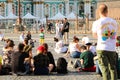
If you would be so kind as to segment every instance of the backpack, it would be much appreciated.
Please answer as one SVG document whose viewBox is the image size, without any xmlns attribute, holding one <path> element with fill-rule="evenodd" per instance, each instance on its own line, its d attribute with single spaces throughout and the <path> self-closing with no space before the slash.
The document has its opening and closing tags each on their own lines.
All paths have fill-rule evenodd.
<svg viewBox="0 0 120 80">
<path fill-rule="evenodd" d="M 57 73 L 62 74 L 66 74 L 68 72 L 67 69 L 67 62 L 65 58 L 61 57 L 57 60 L 57 68 L 56 66 Z"/>
</svg>

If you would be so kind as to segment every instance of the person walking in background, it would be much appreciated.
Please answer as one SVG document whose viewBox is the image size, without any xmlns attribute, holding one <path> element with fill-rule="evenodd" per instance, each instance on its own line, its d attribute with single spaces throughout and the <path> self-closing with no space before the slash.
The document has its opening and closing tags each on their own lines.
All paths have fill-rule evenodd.
<svg viewBox="0 0 120 80">
<path fill-rule="evenodd" d="M 64 22 L 62 30 L 62 33 L 65 44 L 68 44 L 69 42 L 69 23 L 67 19 L 68 18 L 64 18 Z"/>
<path fill-rule="evenodd" d="M 44 42 L 44 36 L 45 38 L 44 34 L 44 30 L 43 29 L 39 30 L 42 32 L 39 34 L 40 38 L 40 44 L 43 44 Z"/>
<path fill-rule="evenodd" d="M 97 50 L 98 62 L 100 66 L 103 77 L 103 80 L 110 80 L 110 76 L 111 78 L 111 80 L 117 80 L 116 65 L 116 57 L 117 59 L 115 50 L 116 44 L 116 33 L 118 26 L 117 27 L 117 22 L 113 19 L 109 17 L 107 17 L 108 15 L 108 9 L 107 5 L 103 4 L 101 4 L 98 9 L 99 13 L 100 19 L 99 19 L 93 23 L 92 30 L 93 36 L 98 39 L 97 44 L 97 48 L 96 48 Z"/>
</svg>

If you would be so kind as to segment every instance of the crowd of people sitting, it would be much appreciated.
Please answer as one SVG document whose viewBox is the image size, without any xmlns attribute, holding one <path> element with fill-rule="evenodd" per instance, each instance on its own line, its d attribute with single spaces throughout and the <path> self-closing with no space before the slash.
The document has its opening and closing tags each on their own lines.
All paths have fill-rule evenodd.
<svg viewBox="0 0 120 80">
<path fill-rule="evenodd" d="M 61 53 L 64 55 L 58 59 L 56 64 L 54 58 L 54 57 L 51 51 L 48 50 L 49 45 L 46 43 L 40 44 L 37 49 L 36 53 L 38 54 L 34 56 L 33 57 L 32 52 L 33 44 L 31 44 L 31 37 L 32 37 L 30 32 L 29 31 L 25 38 L 24 34 L 23 32 L 20 36 L 20 42 L 18 45 L 18 51 L 14 50 L 14 45 L 15 47 L 14 41 L 10 39 L 5 39 L 5 44 L 3 48 L 2 55 L 0 55 L 0 74 L 3 75 L 9 74 L 25 75 L 29 74 L 40 75 L 47 75 L 53 72 L 65 74 L 68 73 L 67 66 L 68 68 L 68 63 L 66 59 L 66 58 L 71 57 L 69 58 L 74 58 L 76 59 L 75 62 L 71 63 L 73 64 L 73 68 L 77 69 L 79 71 L 84 71 L 93 72 L 97 71 L 97 73 L 101 74 L 101 72 L 98 63 L 97 65 L 97 61 L 96 48 L 95 48 L 97 44 L 93 44 L 89 42 L 85 44 L 79 42 L 79 38 L 76 36 L 73 37 L 73 41 L 69 43 L 69 46 L 65 46 L 63 42 L 57 38 L 55 36 L 54 39 L 55 43 L 56 41 L 55 49 L 54 47 L 55 52 L 59 54 Z M 98 70 L 99 68 L 99 72 Z"/>
</svg>

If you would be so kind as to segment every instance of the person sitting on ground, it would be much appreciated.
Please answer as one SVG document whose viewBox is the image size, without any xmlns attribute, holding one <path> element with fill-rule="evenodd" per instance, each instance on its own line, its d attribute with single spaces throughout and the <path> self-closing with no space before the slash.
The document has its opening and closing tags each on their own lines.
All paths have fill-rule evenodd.
<svg viewBox="0 0 120 80">
<path fill-rule="evenodd" d="M 10 74 L 12 70 L 13 65 L 11 64 L 13 63 L 12 60 L 13 59 L 12 54 L 14 54 L 14 47 L 15 45 L 13 40 L 9 40 L 6 45 L 4 49 L 3 50 L 3 55 L 2 59 L 3 57 L 3 62 L 2 69 L 6 69 L 7 67 L 7 72 L 4 73 L 6 74 Z"/>
<path fill-rule="evenodd" d="M 88 43 L 89 43 L 89 39 L 87 35 L 84 35 L 82 39 L 82 44 L 84 45 Z"/>
<path fill-rule="evenodd" d="M 79 60 L 77 60 L 74 66 L 76 69 L 79 65 L 79 68 L 77 69 L 84 71 L 90 71 L 95 72 L 96 69 L 94 65 L 94 59 L 93 61 L 94 56 L 93 53 L 88 50 L 87 50 L 86 46 L 82 45 L 81 48 L 81 52 L 82 52 L 80 56 L 80 63 Z"/>
<path fill-rule="evenodd" d="M 67 47 L 65 46 L 64 45 L 62 40 L 58 40 L 58 38 L 54 37 L 54 40 L 56 43 L 55 49 L 54 47 L 55 52 L 59 54 L 60 53 L 66 53 L 67 51 Z"/>
<path fill-rule="evenodd" d="M 19 66 L 19 71 L 24 73 L 25 74 L 31 74 L 29 73 L 33 70 L 31 69 L 32 67 L 31 61 L 32 57 L 32 46 L 27 46 L 29 45 L 26 46 L 24 45 L 23 51 L 21 55 L 19 57 L 19 64 L 18 62 Z"/>
<path fill-rule="evenodd" d="M 44 53 L 49 57 L 50 63 L 51 64 L 53 65 L 53 68 L 51 72 L 55 72 L 56 71 L 56 67 L 55 62 L 53 55 L 49 50 L 48 52 L 48 44 L 47 43 L 43 43 L 44 49 L 45 47 Z"/>
<path fill-rule="evenodd" d="M 74 35 L 73 42 L 70 43 L 66 54 L 63 56 L 68 56 L 69 53 L 71 57 L 74 58 L 79 58 L 81 53 L 80 50 L 80 48 L 79 39 L 75 36 Z"/>
<path fill-rule="evenodd" d="M 13 65 L 12 69 L 13 73 L 17 73 L 19 71 L 18 66 L 19 68 L 18 62 L 19 64 L 19 57 L 22 53 L 23 52 L 24 44 L 20 43 L 19 42 L 18 49 L 18 50 L 13 53 L 15 54 L 12 54 L 13 59 L 12 57 L 11 61 L 12 59 L 12 65 Z"/>
<path fill-rule="evenodd" d="M 87 50 L 91 51 L 92 52 L 95 57 L 96 55 L 96 47 L 97 43 L 96 43 L 93 45 L 92 43 L 88 43 L 86 44 L 85 44 L 87 48 Z"/>
<path fill-rule="evenodd" d="M 33 57 L 35 58 L 33 58 L 34 64 L 34 74 L 37 75 L 47 75 L 51 72 L 53 68 L 53 64 L 50 64 L 50 61 L 48 56 L 46 55 L 45 55 L 44 51 L 45 49 L 43 45 L 42 45 L 38 47 L 37 50 L 37 55 Z"/>
</svg>

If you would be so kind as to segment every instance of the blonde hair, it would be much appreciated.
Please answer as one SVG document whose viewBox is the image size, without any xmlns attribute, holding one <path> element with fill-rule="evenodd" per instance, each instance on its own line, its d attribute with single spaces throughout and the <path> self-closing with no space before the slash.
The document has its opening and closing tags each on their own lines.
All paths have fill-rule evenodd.
<svg viewBox="0 0 120 80">
<path fill-rule="evenodd" d="M 99 5 L 99 9 L 98 7 L 99 13 L 104 14 L 108 13 L 108 9 L 107 5 L 103 4 Z"/>
</svg>

